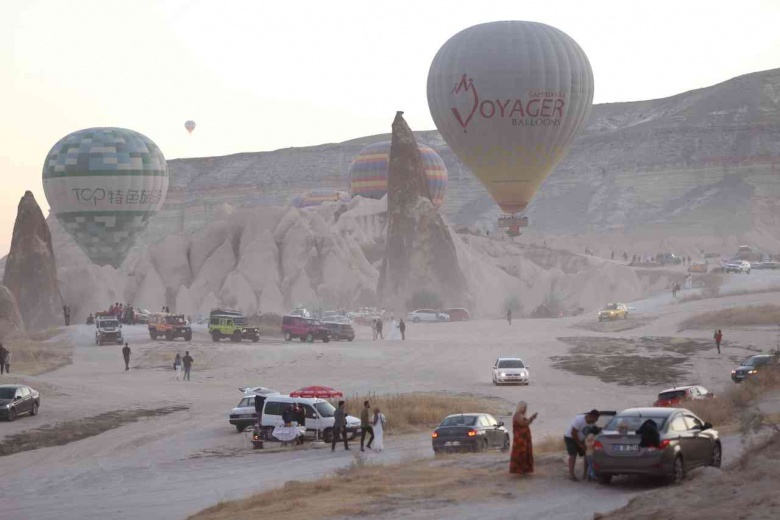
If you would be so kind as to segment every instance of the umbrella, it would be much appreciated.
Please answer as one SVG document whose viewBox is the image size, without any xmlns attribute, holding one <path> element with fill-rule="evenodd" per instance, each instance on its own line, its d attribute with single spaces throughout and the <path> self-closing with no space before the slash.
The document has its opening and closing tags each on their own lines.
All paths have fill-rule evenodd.
<svg viewBox="0 0 780 520">
<path fill-rule="evenodd" d="M 321 386 L 308 386 L 290 393 L 290 397 L 307 398 L 318 398 L 325 399 L 337 397 L 343 397 L 343 393 L 332 388 Z"/>
</svg>

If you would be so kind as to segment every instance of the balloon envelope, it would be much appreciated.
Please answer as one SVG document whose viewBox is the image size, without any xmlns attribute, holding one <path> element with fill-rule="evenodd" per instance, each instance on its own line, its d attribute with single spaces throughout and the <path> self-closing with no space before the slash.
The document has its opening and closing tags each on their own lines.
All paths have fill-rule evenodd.
<svg viewBox="0 0 780 520">
<path fill-rule="evenodd" d="M 185 129 L 191 134 L 194 129 L 195 129 L 196 125 L 195 121 L 189 120 L 185 122 Z"/>
<path fill-rule="evenodd" d="M 43 169 L 43 187 L 52 212 L 91 260 L 98 265 L 120 266 L 137 235 L 145 230 L 149 220 L 163 204 L 167 191 L 169 179 L 166 160 L 157 145 L 147 137 L 135 131 L 118 128 L 91 128 L 72 133 L 57 142 L 47 155 Z"/>
<path fill-rule="evenodd" d="M 448 40 L 437 53 L 430 67 L 427 85 L 428 104 L 434 121 L 443 138 L 458 156 L 478 177 L 504 212 L 510 214 L 523 211 L 545 178 L 565 154 L 568 147 L 585 124 L 590 112 L 593 95 L 593 74 L 585 53 L 573 39 L 556 28 L 535 22 L 502 21 L 473 26 L 458 33 Z"/>
<path fill-rule="evenodd" d="M 330 188 L 321 188 L 312 190 L 292 197 L 290 203 L 293 207 L 300 208 L 304 208 L 318 206 L 326 202 L 340 202 L 344 203 L 348 202 L 352 199 L 349 194 L 345 192 Z"/>
<path fill-rule="evenodd" d="M 387 180 L 389 168 L 390 140 L 370 145 L 361 150 L 349 167 L 350 185 L 350 195 L 355 196 L 359 195 L 367 198 L 380 199 L 387 193 Z M 448 182 L 447 170 L 444 162 L 437 152 L 427 146 L 418 144 L 425 170 L 430 198 L 435 207 L 440 207 L 443 202 Z"/>
</svg>

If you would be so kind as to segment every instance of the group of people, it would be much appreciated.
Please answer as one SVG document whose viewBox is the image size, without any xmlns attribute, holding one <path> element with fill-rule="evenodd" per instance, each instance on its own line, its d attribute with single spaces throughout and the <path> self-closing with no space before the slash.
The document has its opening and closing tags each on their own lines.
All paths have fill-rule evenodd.
<svg viewBox="0 0 780 520">
<path fill-rule="evenodd" d="M 383 451 L 384 447 L 383 439 L 384 435 L 384 429 L 386 425 L 386 418 L 379 408 L 376 408 L 372 417 L 370 402 L 364 400 L 364 405 L 360 415 L 361 425 L 361 451 L 365 451 L 366 448 L 378 451 Z M 344 449 L 349 450 L 347 426 L 346 419 L 348 415 L 346 408 L 346 404 L 343 400 L 338 402 L 338 407 L 334 413 L 334 424 L 332 440 L 332 452 L 334 451 L 339 440 L 339 436 L 343 438 Z M 367 436 L 369 436 L 368 443 L 365 442 Z"/>
<path fill-rule="evenodd" d="M 0 342 L 0 374 L 7 373 L 5 374 L 10 374 L 11 352 Z"/>
<path fill-rule="evenodd" d="M 390 331 L 387 338 L 389 340 L 405 340 L 406 325 L 403 319 L 398 322 L 392 317 L 389 326 Z M 378 317 L 373 320 L 371 325 L 372 329 L 373 340 L 381 339 L 385 339 L 383 334 L 384 324 L 382 317 Z"/>
<path fill-rule="evenodd" d="M 128 304 L 119 303 L 117 302 L 110 306 L 108 310 L 103 315 L 111 316 L 116 318 L 121 323 L 129 325 L 135 325 L 135 309 Z M 88 319 L 88 325 L 89 323 L 89 318 Z M 92 317 L 91 313 L 90 317 Z"/>
</svg>

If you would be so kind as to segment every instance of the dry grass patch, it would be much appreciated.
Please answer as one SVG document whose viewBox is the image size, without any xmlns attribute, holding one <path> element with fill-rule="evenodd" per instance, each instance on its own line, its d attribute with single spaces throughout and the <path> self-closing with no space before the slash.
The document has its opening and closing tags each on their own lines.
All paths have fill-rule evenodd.
<svg viewBox="0 0 780 520">
<path fill-rule="evenodd" d="M 347 408 L 352 415 L 359 416 L 364 401 L 368 400 L 372 408 L 372 412 L 378 408 L 386 416 L 388 433 L 404 433 L 415 432 L 429 429 L 438 425 L 444 417 L 457 413 L 482 412 L 497 415 L 508 415 L 512 413 L 508 406 L 497 399 L 464 394 L 434 393 L 378 394 L 369 393 L 352 395 L 345 399 Z"/>
<path fill-rule="evenodd" d="M 533 451 L 534 455 L 541 455 L 554 453 L 555 454 L 560 454 L 565 452 L 565 443 L 563 439 L 563 435 L 548 435 L 538 440 L 533 440 Z"/>
<path fill-rule="evenodd" d="M 771 304 L 729 308 L 717 311 L 712 311 L 696 315 L 683 321 L 679 326 L 679 331 L 690 329 L 720 329 L 728 327 L 751 326 L 760 325 L 774 326 L 780 323 L 780 306 Z"/>
<path fill-rule="evenodd" d="M 36 375 L 47 372 L 72 363 L 73 348 L 71 344 L 55 341 L 46 341 L 31 339 L 17 339 L 4 342 L 7 349 L 13 354 L 10 365 L 11 373 L 27 375 Z M 47 333 L 39 333 L 41 337 L 45 337 Z"/>
</svg>

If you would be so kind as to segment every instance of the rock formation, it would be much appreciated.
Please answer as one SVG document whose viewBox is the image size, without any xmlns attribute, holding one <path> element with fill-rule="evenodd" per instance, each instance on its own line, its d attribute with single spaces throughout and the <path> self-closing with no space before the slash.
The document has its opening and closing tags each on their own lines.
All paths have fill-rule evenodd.
<svg viewBox="0 0 780 520">
<path fill-rule="evenodd" d="M 403 112 L 398 112 L 392 126 L 392 140 L 389 164 L 387 206 L 388 221 L 386 247 L 377 290 L 381 304 L 387 308 L 399 311 L 406 310 L 407 302 L 418 295 L 428 294 L 450 306 L 468 305 L 467 284 L 459 264 L 456 250 L 449 228 L 428 198 L 427 188 L 422 161 L 414 135 L 402 116 Z"/>
<path fill-rule="evenodd" d="M 17 337 L 24 334 L 24 326 L 17 304 L 16 299 L 6 286 L 0 284 L 0 342 L 4 341 L 12 337 Z"/>
<path fill-rule="evenodd" d="M 31 191 L 26 191 L 18 206 L 18 211 L 13 233 L 11 248 L 8 257 L 3 282 L 16 299 L 20 313 L 27 328 L 31 330 L 43 329 L 62 324 L 62 301 L 57 279 L 57 271 L 50 232 L 46 220 Z"/>
</svg>

